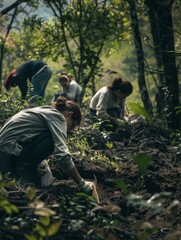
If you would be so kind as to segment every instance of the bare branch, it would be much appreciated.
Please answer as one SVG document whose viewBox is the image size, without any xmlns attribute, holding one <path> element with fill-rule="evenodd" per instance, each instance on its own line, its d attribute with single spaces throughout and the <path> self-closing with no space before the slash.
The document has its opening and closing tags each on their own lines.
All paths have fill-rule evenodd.
<svg viewBox="0 0 181 240">
<path fill-rule="evenodd" d="M 20 4 L 23 2 L 27 2 L 30 0 L 18 0 L 12 4 L 4 9 L 0 12 L 0 18 L 4 15 L 8 13 L 10 11 L 15 8 Z"/>
</svg>

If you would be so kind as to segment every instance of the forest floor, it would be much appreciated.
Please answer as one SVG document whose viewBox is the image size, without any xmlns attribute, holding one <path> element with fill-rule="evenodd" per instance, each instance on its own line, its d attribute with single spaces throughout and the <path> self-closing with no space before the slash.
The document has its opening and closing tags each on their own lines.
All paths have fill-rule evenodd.
<svg viewBox="0 0 181 240">
<path fill-rule="evenodd" d="M 75 152 L 71 149 L 74 161 L 82 177 L 88 180 L 97 179 L 97 190 L 99 197 L 99 204 L 87 195 L 79 192 L 73 181 L 67 178 L 59 169 L 56 161 L 52 159 L 50 166 L 55 178 L 53 186 L 41 189 L 34 190 L 18 184 L 6 187 L 8 194 L 7 199 L 19 209 L 17 213 L 15 211 L 9 215 L 1 210 L 0 239 L 4 240 L 25 239 L 33 240 L 38 239 L 81 240 L 85 239 L 90 240 L 97 240 L 101 239 L 108 240 L 144 240 L 148 239 L 153 240 L 165 239 L 170 240 L 181 240 L 181 155 L 179 143 L 176 138 L 180 138 L 179 134 L 175 135 L 175 144 L 171 141 L 170 134 L 163 129 L 161 124 L 155 123 L 150 125 L 143 121 L 134 124 L 117 132 L 107 134 L 94 129 L 88 124 L 84 126 L 79 134 L 79 140 L 87 141 L 88 146 L 80 146 L 80 151 Z"/>
</svg>

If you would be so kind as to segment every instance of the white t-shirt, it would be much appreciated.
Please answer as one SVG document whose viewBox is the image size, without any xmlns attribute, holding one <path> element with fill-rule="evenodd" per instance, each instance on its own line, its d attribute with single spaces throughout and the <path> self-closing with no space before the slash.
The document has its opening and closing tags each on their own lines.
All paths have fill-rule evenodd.
<svg viewBox="0 0 181 240">
<path fill-rule="evenodd" d="M 69 89 L 64 89 L 60 92 L 58 93 L 60 94 L 55 94 L 54 99 L 53 97 L 53 101 L 56 101 L 59 95 L 60 96 L 65 96 L 69 99 L 78 103 L 80 103 L 80 99 L 82 90 L 81 86 L 74 80 L 71 80 L 70 84 L 68 88 Z"/>
<path fill-rule="evenodd" d="M 105 86 L 98 90 L 94 96 L 92 98 L 90 103 L 89 108 L 96 111 L 96 115 L 101 118 L 104 119 L 110 118 L 109 117 L 109 113 L 108 115 L 107 110 L 116 107 L 120 107 L 124 113 L 125 109 L 125 99 L 124 99 L 121 101 L 117 98 L 109 88 Z"/>
</svg>

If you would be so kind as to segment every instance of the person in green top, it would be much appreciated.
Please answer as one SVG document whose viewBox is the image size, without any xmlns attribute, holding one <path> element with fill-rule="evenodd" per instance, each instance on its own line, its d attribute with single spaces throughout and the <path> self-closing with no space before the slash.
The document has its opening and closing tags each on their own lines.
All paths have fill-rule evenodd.
<svg viewBox="0 0 181 240">
<path fill-rule="evenodd" d="M 48 167 L 45 174 L 41 177 L 39 175 L 37 170 L 39 165 L 50 155 L 53 154 L 57 160 L 61 169 L 71 177 L 83 192 L 89 193 L 93 188 L 93 183 L 85 180 L 81 177 L 72 159 L 71 153 L 70 153 L 66 143 L 67 133 L 69 131 L 80 125 L 82 116 L 79 106 L 74 101 L 68 101 L 63 97 L 59 97 L 56 102 L 53 102 L 50 107 L 49 105 L 41 106 L 23 110 L 11 117 L 0 130 L 0 171 L 3 174 L 11 174 L 19 169 L 20 169 L 20 175 L 24 178 L 26 182 L 35 184 L 35 186 L 46 186 L 52 183 L 52 175 L 50 170 Z"/>
</svg>

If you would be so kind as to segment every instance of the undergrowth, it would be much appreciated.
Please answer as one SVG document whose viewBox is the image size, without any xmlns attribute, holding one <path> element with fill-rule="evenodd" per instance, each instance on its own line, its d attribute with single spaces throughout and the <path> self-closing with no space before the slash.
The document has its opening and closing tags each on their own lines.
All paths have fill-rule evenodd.
<svg viewBox="0 0 181 240">
<path fill-rule="evenodd" d="M 11 179 L 1 177 L 0 182 L 0 239 L 9 240 L 21 239 L 36 240 L 43 240 L 64 239 L 69 240 L 73 239 L 86 240 L 99 240 L 103 239 L 110 240 L 126 239 L 139 240 L 153 239 L 150 237 L 158 234 L 159 228 L 150 226 L 148 222 L 144 229 L 140 232 L 136 220 L 131 223 L 131 214 L 124 219 L 121 207 L 111 203 L 97 204 L 93 198 L 83 193 L 78 192 L 73 189 L 67 194 L 62 194 L 61 188 L 37 190 L 31 187 L 23 186 Z M 79 156 L 80 161 L 85 159 L 90 159 L 91 163 L 102 167 L 103 168 L 116 170 L 121 167 L 121 163 L 116 159 L 120 158 L 114 150 L 115 146 L 108 138 L 108 133 L 100 131 L 89 126 L 86 127 L 82 126 L 68 137 L 68 146 L 71 152 Z M 117 179 L 113 182 L 121 191 L 121 199 L 126 202 L 125 206 L 129 209 L 137 209 L 135 214 L 139 214 L 140 219 L 143 212 L 150 210 L 155 218 L 162 220 L 167 220 L 167 212 L 174 216 L 180 208 L 180 201 L 176 199 L 165 207 L 162 203 L 166 199 L 171 198 L 171 194 L 166 192 L 162 192 L 149 196 L 138 193 L 133 193 L 129 191 L 126 183 L 121 179 Z M 5 94 L 0 96 L 0 103 L 1 125 L 10 117 L 21 110 L 31 106 L 29 100 L 23 102 L 9 95 Z M 138 168 L 138 177 L 142 179 L 152 159 L 147 154 L 136 154 L 133 159 Z M 180 154 L 180 132 L 178 131 L 176 135 L 172 134 L 173 144 L 177 149 L 177 153 Z M 121 226 L 126 223 L 130 232 L 125 232 Z M 96 138 L 100 139 L 97 142 Z"/>
</svg>

